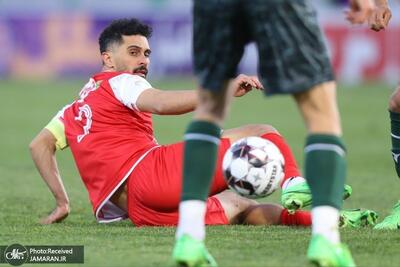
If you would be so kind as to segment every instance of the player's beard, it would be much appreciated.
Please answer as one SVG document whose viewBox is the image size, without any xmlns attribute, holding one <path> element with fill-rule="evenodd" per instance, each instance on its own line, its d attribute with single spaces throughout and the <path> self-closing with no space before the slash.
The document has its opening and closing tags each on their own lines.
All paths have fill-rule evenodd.
<svg viewBox="0 0 400 267">
<path fill-rule="evenodd" d="M 145 67 L 144 66 L 140 66 L 140 67 L 133 69 L 132 73 L 135 74 L 139 74 L 137 73 L 144 75 L 145 79 L 147 77 L 148 69 Z"/>
</svg>

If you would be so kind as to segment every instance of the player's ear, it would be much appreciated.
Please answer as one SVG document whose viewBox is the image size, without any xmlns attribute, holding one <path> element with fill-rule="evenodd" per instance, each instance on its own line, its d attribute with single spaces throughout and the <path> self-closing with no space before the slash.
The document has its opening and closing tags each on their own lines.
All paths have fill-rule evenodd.
<svg viewBox="0 0 400 267">
<path fill-rule="evenodd" d="M 110 52 L 106 51 L 104 52 L 102 52 L 101 57 L 102 57 L 103 65 L 107 67 L 108 68 L 113 69 L 115 68 Z"/>
</svg>

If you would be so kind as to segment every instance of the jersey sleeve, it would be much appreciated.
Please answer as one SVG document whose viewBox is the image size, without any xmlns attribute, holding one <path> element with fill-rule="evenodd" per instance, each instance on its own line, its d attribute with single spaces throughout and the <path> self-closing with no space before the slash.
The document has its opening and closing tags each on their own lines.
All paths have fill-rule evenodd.
<svg viewBox="0 0 400 267">
<path fill-rule="evenodd" d="M 57 114 L 45 127 L 45 129 L 49 130 L 54 136 L 56 139 L 56 149 L 58 150 L 62 150 L 66 148 L 68 146 L 64 130 L 64 125 L 59 116 Z"/>
<path fill-rule="evenodd" d="M 143 78 L 137 75 L 134 75 L 125 73 L 120 75 L 119 75 L 110 79 L 109 83 L 113 91 L 116 98 L 123 104 L 129 108 L 135 110 L 139 111 L 139 110 L 136 104 L 138 98 L 141 93 L 146 90 L 152 88 L 149 82 L 148 82 Z"/>
</svg>

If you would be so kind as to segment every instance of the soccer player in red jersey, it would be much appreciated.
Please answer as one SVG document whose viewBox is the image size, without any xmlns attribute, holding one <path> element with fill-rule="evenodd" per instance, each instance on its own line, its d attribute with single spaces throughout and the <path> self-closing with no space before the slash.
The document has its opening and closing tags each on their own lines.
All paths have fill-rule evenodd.
<svg viewBox="0 0 400 267">
<path fill-rule="evenodd" d="M 69 200 L 56 164 L 55 151 L 69 146 L 72 152 L 81 177 L 88 191 L 96 219 L 100 222 L 109 222 L 129 217 L 135 225 L 176 225 L 178 217 L 178 209 L 181 186 L 183 143 L 159 145 L 153 134 L 151 114 L 180 114 L 193 111 L 197 103 L 197 95 L 195 91 L 163 91 L 153 88 L 146 79 L 151 51 L 148 42 L 151 32 L 151 28 L 134 19 L 115 21 L 103 31 L 99 39 L 103 68 L 101 72 L 93 76 L 81 91 L 77 100 L 63 108 L 30 144 L 33 159 L 40 173 L 54 195 L 57 203 L 56 210 L 41 222 L 50 223 L 62 220 L 69 214 Z M 261 221 L 243 219 L 243 211 L 258 203 L 226 191 L 227 187 L 220 167 L 215 175 L 212 189 L 207 204 L 208 209 L 206 222 L 210 224 L 243 223 L 257 224 Z M 260 136 L 274 142 L 282 152 L 286 161 L 285 178 L 297 177 L 301 179 L 294 157 L 284 140 L 273 127 L 266 125 L 249 125 L 224 131 L 219 153 L 219 167 L 225 151 L 229 148 L 230 143 L 246 136 Z M 236 96 L 243 96 L 253 88 L 261 88 L 258 78 L 240 74 L 231 84 Z M 278 223 L 282 209 L 279 205 L 267 205 L 268 213 L 261 219 L 262 223 L 270 223 L 265 219 L 271 217 L 271 223 Z"/>
</svg>

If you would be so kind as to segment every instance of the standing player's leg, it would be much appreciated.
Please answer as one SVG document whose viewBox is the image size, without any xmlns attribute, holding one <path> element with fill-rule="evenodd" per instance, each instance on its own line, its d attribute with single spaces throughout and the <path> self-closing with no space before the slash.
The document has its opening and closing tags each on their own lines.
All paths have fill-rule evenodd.
<svg viewBox="0 0 400 267">
<path fill-rule="evenodd" d="M 354 265 L 349 252 L 347 248 L 340 244 L 340 238 L 338 229 L 339 223 L 340 210 L 342 206 L 343 189 L 346 171 L 345 148 L 341 138 L 341 131 L 340 120 L 336 100 L 336 86 L 334 82 L 328 82 L 319 85 L 306 92 L 296 94 L 295 97 L 308 129 L 309 134 L 305 146 L 305 176 L 312 192 L 312 215 L 313 225 L 312 229 L 313 237 L 308 252 L 308 257 L 316 263 L 321 264 L 325 261 L 331 261 L 334 266 L 340 266 L 344 263 L 350 266 Z M 334 255 L 334 246 L 340 246 L 339 254 Z"/>
<path fill-rule="evenodd" d="M 309 136 L 307 137 L 305 153 L 305 177 L 312 191 L 312 216 L 313 222 L 311 243 L 308 252 L 308 258 L 313 262 L 320 264 L 328 263 L 333 266 L 353 266 L 354 262 L 348 250 L 340 243 L 338 227 L 339 223 L 339 212 L 342 202 L 345 173 L 345 149 L 340 137 L 341 133 L 340 120 L 336 102 L 334 77 L 328 56 L 318 24 L 315 11 L 308 2 L 303 0 L 297 1 L 284 0 L 286 1 L 265 1 L 263 6 L 252 9 L 253 14 L 251 24 L 260 55 L 260 70 L 266 94 L 281 93 L 289 93 L 294 95 L 305 121 Z"/>
<path fill-rule="evenodd" d="M 201 89 L 199 94 L 201 99 L 207 101 L 199 103 L 193 120 L 188 127 L 185 136 L 183 171 L 183 187 L 180 206 L 180 219 L 177 234 L 178 237 L 184 234 L 189 234 L 193 237 L 199 240 L 203 240 L 205 236 L 204 222 L 205 204 L 212 178 L 215 171 L 215 165 L 217 156 L 217 152 L 220 141 L 221 124 L 225 107 L 224 103 L 217 100 L 226 96 L 226 89 L 222 90 L 217 94 Z M 216 117 L 210 112 L 210 108 L 219 113 Z"/>
<path fill-rule="evenodd" d="M 236 18 L 237 14 L 236 1 L 224 1 L 211 0 L 209 1 L 194 1 L 193 12 L 193 42 L 194 64 L 195 73 L 199 79 L 199 100 L 194 117 L 187 129 L 185 136 L 185 142 L 183 176 L 183 184 L 181 200 L 179 207 L 179 219 L 173 256 L 174 261 L 180 265 L 191 266 L 203 265 L 212 266 L 217 265 L 205 248 L 203 241 L 205 237 L 205 230 L 204 221 L 206 209 L 205 201 L 207 197 L 211 180 L 215 169 L 216 156 L 218 145 L 220 141 L 220 127 L 224 120 L 227 106 L 232 96 L 228 89 L 228 80 L 235 75 L 237 65 L 243 53 L 244 45 L 235 33 L 241 30 L 232 23 L 240 21 Z"/>
<path fill-rule="evenodd" d="M 389 104 L 389 108 L 391 127 L 391 132 L 392 154 L 393 158 L 397 175 L 400 177 L 400 162 L 399 158 L 400 154 L 400 85 L 395 91 L 390 98 Z M 400 229 L 400 200 L 393 208 L 391 214 L 385 218 L 382 222 L 376 225 L 374 229 Z"/>
<path fill-rule="evenodd" d="M 199 90 L 199 103 L 194 116 L 193 120 L 189 125 L 185 134 L 184 141 L 183 182 L 181 200 L 179 207 L 179 220 L 176 234 L 177 242 L 174 249 L 173 256 L 175 261 L 179 264 L 183 264 L 189 266 L 201 264 L 212 266 L 216 265 L 215 261 L 205 248 L 203 242 L 205 238 L 205 226 L 206 200 L 208 195 L 211 182 L 215 169 L 218 148 L 220 141 L 221 124 L 224 118 L 226 104 L 227 90 L 226 83 L 220 92 L 213 92 L 202 89 Z"/>
</svg>

